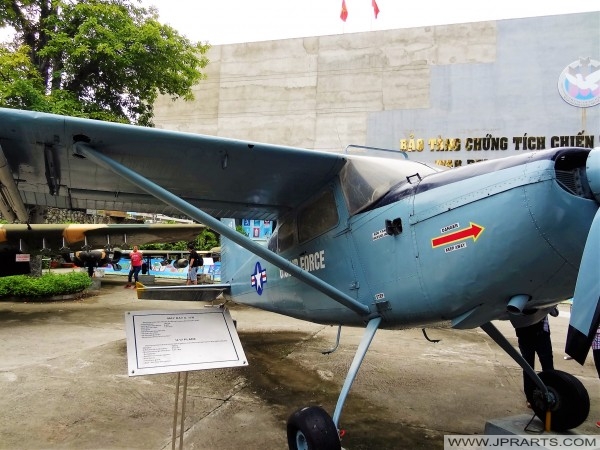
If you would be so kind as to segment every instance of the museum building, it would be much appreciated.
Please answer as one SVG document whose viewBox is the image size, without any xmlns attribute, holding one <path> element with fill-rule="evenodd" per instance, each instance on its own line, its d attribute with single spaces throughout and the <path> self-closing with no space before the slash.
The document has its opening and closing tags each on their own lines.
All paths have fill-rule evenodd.
<svg viewBox="0 0 600 450">
<path fill-rule="evenodd" d="M 195 100 L 188 102 L 161 97 L 155 107 L 155 127 L 327 151 L 343 152 L 351 145 L 409 151 L 411 159 L 442 164 L 450 167 L 537 150 L 565 146 L 600 147 L 600 11 L 574 14 L 401 29 L 213 46 L 208 54 L 211 63 L 204 69 L 207 77 L 194 88 Z"/>
</svg>

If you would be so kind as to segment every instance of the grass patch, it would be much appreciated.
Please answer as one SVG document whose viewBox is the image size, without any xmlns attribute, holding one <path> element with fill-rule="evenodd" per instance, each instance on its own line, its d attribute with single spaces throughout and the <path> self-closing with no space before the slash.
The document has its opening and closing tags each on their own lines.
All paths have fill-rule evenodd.
<svg viewBox="0 0 600 450">
<path fill-rule="evenodd" d="M 65 274 L 44 274 L 39 277 L 35 277 L 27 275 L 20 275 L 0 277 L 0 299 L 9 297 L 37 299 L 81 292 L 91 286 L 92 282 L 87 273 L 79 272 L 73 272 Z"/>
</svg>

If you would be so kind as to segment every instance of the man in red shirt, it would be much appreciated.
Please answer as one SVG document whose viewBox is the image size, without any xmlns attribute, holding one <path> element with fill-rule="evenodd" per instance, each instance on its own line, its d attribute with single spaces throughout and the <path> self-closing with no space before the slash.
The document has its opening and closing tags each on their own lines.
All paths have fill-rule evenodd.
<svg viewBox="0 0 600 450">
<path fill-rule="evenodd" d="M 143 259 L 143 254 L 138 250 L 138 246 L 134 246 L 132 251 L 130 254 L 130 258 L 131 262 L 130 269 L 128 276 L 128 283 L 124 288 L 136 288 L 135 283 L 132 286 L 132 276 L 137 284 L 140 270 L 142 269 Z"/>
</svg>

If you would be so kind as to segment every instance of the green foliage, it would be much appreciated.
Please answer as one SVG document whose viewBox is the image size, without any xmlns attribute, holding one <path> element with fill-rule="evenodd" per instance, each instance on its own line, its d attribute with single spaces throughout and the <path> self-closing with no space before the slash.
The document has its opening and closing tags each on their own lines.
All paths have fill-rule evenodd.
<svg viewBox="0 0 600 450">
<path fill-rule="evenodd" d="M 179 250 L 179 251 L 183 250 L 187 250 L 187 242 L 183 241 L 180 241 L 175 243 L 161 243 L 147 244 L 140 246 L 140 250 Z"/>
<path fill-rule="evenodd" d="M 205 228 L 198 236 L 196 239 L 196 250 L 204 250 L 208 251 L 215 247 L 219 246 L 219 238 L 217 234 L 213 231 L 207 228 Z"/>
<path fill-rule="evenodd" d="M 219 246 L 219 235 L 212 230 L 205 228 L 195 239 L 194 243 L 196 250 L 209 251 L 213 248 Z M 186 251 L 189 243 L 185 241 L 180 241 L 175 243 L 155 244 L 147 244 L 139 247 L 142 250 L 163 250 Z"/>
<path fill-rule="evenodd" d="M 34 277 L 27 275 L 20 275 L 0 277 L 0 298 L 7 297 L 30 298 L 38 299 L 52 296 L 76 293 L 84 290 L 90 286 L 92 282 L 90 278 L 86 273 L 80 272 L 73 272 L 66 274 L 44 274 L 40 277 Z"/>
<path fill-rule="evenodd" d="M 86 1 L 32 0 L 10 1 L 0 0 L 0 25 L 10 25 L 17 31 L 13 45 L 0 47 L 0 106 L 15 107 L 113 121 L 152 125 L 153 105 L 159 93 L 174 98 L 194 99 L 190 88 L 205 76 L 200 71 L 209 63 L 205 55 L 209 48 L 208 44 L 193 43 L 169 26 L 160 24 L 155 10 L 134 6 L 132 0 L 90 0 Z"/>
<path fill-rule="evenodd" d="M 43 80 L 32 63 L 29 57 L 29 48 L 26 46 L 21 46 L 12 52 L 7 46 L 0 45 L 0 105 L 10 107 L 24 109 L 45 109 L 44 104 L 45 102 Z"/>
</svg>

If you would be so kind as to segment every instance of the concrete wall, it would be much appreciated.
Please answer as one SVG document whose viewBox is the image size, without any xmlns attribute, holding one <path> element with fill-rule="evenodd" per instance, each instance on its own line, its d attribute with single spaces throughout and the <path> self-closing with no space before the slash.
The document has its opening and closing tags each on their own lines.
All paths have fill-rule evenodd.
<svg viewBox="0 0 600 450">
<path fill-rule="evenodd" d="M 539 136 L 591 134 L 600 146 L 600 105 L 583 109 L 568 104 L 558 95 L 557 82 L 560 73 L 567 65 L 583 56 L 600 61 L 600 12 L 569 15 L 394 30 L 216 46 L 210 50 L 207 78 L 194 89 L 196 100 L 175 102 L 163 97 L 156 104 L 156 127 L 330 151 L 342 151 L 349 143 L 397 149 L 421 140 L 424 148 L 412 156 L 422 160 L 487 158 L 507 155 L 514 147 L 498 153 L 475 154 L 465 149 L 467 138 L 503 136 L 512 143 L 515 136 Z M 451 138 L 453 148 L 450 157 L 446 152 Z M 456 150 L 456 138 L 463 146 Z"/>
</svg>

